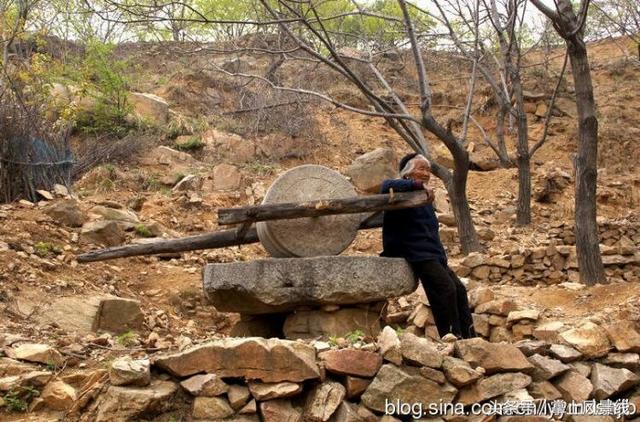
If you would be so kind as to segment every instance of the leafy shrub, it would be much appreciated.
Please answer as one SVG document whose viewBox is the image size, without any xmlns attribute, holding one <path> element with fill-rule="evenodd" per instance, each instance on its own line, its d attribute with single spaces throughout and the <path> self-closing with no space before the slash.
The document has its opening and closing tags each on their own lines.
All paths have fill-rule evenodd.
<svg viewBox="0 0 640 422">
<path fill-rule="evenodd" d="M 20 412 L 26 412 L 31 401 L 40 394 L 38 390 L 33 387 L 29 386 L 22 387 L 18 387 L 14 388 L 5 394 L 3 398 L 5 405 L 9 411 Z"/>
<path fill-rule="evenodd" d="M 146 225 L 142 224 L 139 224 L 134 227 L 136 233 L 140 236 L 148 238 L 150 237 L 154 237 L 153 233 L 151 231 Z"/>
<path fill-rule="evenodd" d="M 91 40 L 87 42 L 84 60 L 78 66 L 79 70 L 77 77 L 81 85 L 81 95 L 95 102 L 91 110 L 79 111 L 77 117 L 77 127 L 88 133 L 99 133 L 110 132 L 124 135 L 133 125 L 125 119 L 132 109 L 128 99 L 128 89 L 129 81 L 124 73 L 130 64 L 123 60 L 115 60 L 113 56 L 114 45 L 106 44 L 96 40 Z"/>
</svg>

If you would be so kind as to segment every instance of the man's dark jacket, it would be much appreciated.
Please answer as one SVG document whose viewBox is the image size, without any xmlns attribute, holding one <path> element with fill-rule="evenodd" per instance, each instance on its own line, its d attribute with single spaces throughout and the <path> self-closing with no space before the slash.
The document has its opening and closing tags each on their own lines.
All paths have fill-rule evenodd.
<svg viewBox="0 0 640 422">
<path fill-rule="evenodd" d="M 383 217 L 383 251 L 380 256 L 395 257 L 402 257 L 411 262 L 435 260 L 446 266 L 447 262 L 446 253 L 439 237 L 439 224 L 432 204 L 420 207 L 385 211 Z M 404 192 L 424 189 L 422 183 L 415 181 L 403 179 L 389 179 L 382 182 L 381 193 L 389 193 L 390 189 L 396 192 Z"/>
</svg>

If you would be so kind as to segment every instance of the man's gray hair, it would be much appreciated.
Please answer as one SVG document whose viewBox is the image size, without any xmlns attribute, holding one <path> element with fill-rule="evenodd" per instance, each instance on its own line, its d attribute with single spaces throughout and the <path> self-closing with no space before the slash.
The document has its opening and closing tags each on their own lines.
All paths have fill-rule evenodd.
<svg viewBox="0 0 640 422">
<path fill-rule="evenodd" d="M 407 162 L 403 169 L 400 172 L 400 177 L 403 178 L 407 175 L 413 172 L 416 162 L 421 160 L 426 162 L 429 166 L 431 169 L 431 163 L 424 155 L 420 154 L 419 154 Z"/>
</svg>

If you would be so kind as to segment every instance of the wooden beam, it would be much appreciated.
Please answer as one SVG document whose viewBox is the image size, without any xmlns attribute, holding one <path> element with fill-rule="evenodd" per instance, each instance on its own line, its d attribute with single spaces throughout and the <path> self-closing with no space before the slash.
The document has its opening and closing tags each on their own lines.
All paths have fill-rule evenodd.
<svg viewBox="0 0 640 422">
<path fill-rule="evenodd" d="M 224 208 L 218 209 L 218 225 L 224 225 L 272 220 L 301 218 L 302 217 L 315 217 L 328 215 L 358 213 L 407 208 L 419 207 L 428 204 L 430 200 L 424 190 L 389 194 L 382 194 L 340 199 L 331 199 L 294 203 L 267 204 L 234 208 Z"/>
<path fill-rule="evenodd" d="M 161 240 L 144 244 L 126 245 L 91 251 L 77 256 L 76 258 L 79 263 L 86 263 L 127 257 L 168 253 L 172 253 L 205 249 L 213 249 L 259 242 L 255 225 L 252 225 L 242 236 L 238 236 L 238 230 L 233 229 L 180 238 Z M 382 226 L 382 214 L 375 213 L 360 224 L 359 230 L 377 228 Z"/>
</svg>

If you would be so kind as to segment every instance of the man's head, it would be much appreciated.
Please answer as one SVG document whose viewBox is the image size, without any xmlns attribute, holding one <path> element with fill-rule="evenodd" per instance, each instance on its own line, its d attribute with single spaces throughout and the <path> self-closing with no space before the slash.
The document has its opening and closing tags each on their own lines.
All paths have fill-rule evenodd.
<svg viewBox="0 0 640 422">
<path fill-rule="evenodd" d="M 407 155 L 400 160 L 400 176 L 403 178 L 418 180 L 424 183 L 428 183 L 431 173 L 431 167 L 430 163 L 423 155 L 415 153 Z"/>
</svg>

